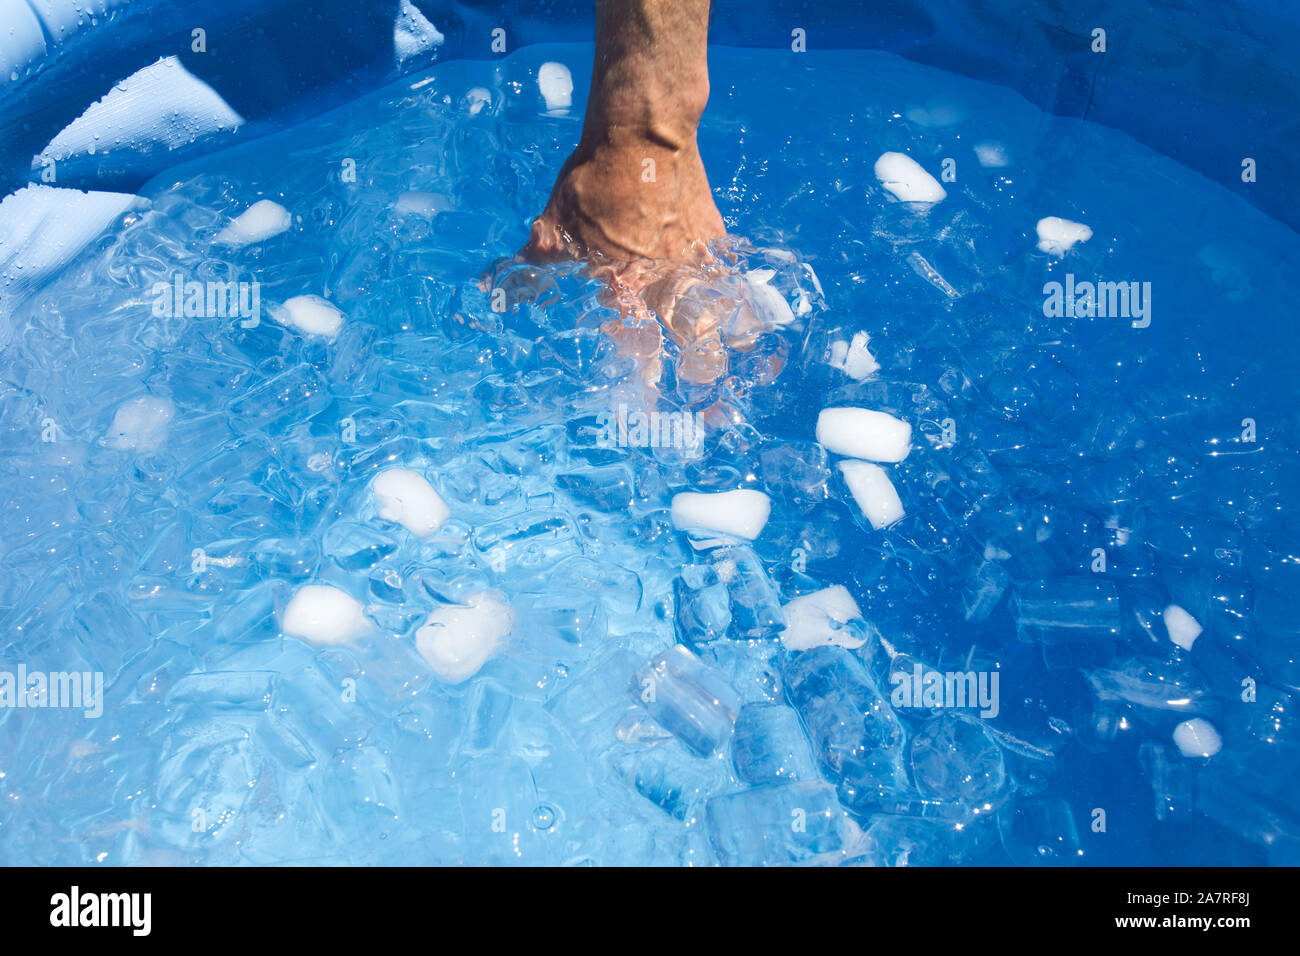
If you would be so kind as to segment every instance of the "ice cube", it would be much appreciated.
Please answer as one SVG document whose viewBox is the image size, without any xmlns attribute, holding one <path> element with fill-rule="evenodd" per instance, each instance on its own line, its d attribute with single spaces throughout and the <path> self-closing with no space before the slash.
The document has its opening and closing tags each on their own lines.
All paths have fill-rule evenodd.
<svg viewBox="0 0 1300 956">
<path fill-rule="evenodd" d="M 678 741 L 671 740 L 650 748 L 620 753 L 613 757 L 614 768 L 643 796 L 680 821 L 689 819 L 701 801 L 725 790 L 728 782 L 724 766 L 719 760 L 701 760 Z"/>
<path fill-rule="evenodd" d="M 819 646 L 840 646 L 852 649 L 860 647 L 866 643 L 866 631 L 861 612 L 849 591 L 839 584 L 794 599 L 784 606 L 786 626 L 780 636 L 786 649 L 800 651 Z"/>
<path fill-rule="evenodd" d="M 739 489 L 718 493 L 704 493 L 682 492 L 672 498 L 671 515 L 674 526 L 681 530 L 691 530 L 716 532 L 751 541 L 760 535 L 770 515 L 770 499 L 762 492 L 751 489 Z"/>
<path fill-rule="evenodd" d="M 538 71 L 538 87 L 545 101 L 547 111 L 552 113 L 565 112 L 572 106 L 572 97 L 574 85 L 570 70 L 563 63 L 549 61 L 542 64 Z"/>
<path fill-rule="evenodd" d="M 739 696 L 718 672 L 706 666 L 695 654 L 679 644 L 649 660 L 636 671 L 635 697 L 655 720 L 672 733 L 697 755 L 703 757 L 721 750 L 730 737 L 741 705 Z"/>
<path fill-rule="evenodd" d="M 1003 168 L 1010 164 L 1006 148 L 1002 143 L 995 141 L 982 141 L 973 147 L 980 165 L 985 168 Z"/>
<path fill-rule="evenodd" d="M 175 406 L 167 397 L 147 395 L 130 400 L 118 407 L 107 433 L 106 440 L 110 446 L 122 450 L 153 451 L 163 444 L 166 438 L 169 425 L 175 416 Z"/>
<path fill-rule="evenodd" d="M 255 203 L 218 232 L 213 241 L 219 244 L 237 247 L 265 240 L 288 230 L 292 223 L 292 218 L 287 209 L 272 200 L 264 199 Z"/>
<path fill-rule="evenodd" d="M 825 647 L 791 654 L 782 669 L 788 699 L 800 715 L 819 763 L 837 784 L 841 799 L 853 811 L 892 806 L 896 795 L 908 789 L 902 765 L 904 728 L 858 658 L 845 648 Z"/>
<path fill-rule="evenodd" d="M 416 633 L 416 647 L 440 679 L 451 684 L 461 683 L 476 674 L 504 643 L 514 625 L 514 616 L 510 606 L 487 592 L 470 596 L 463 605 L 444 605 L 435 609 Z"/>
<path fill-rule="evenodd" d="M 912 428 L 910 424 L 884 412 L 852 407 L 833 407 L 824 409 L 819 414 L 816 427 L 816 440 L 833 453 L 846 457 L 881 462 L 901 462 L 910 453 Z"/>
<path fill-rule="evenodd" d="M 392 468 L 380 473 L 372 482 L 372 490 L 382 518 L 400 524 L 417 537 L 426 537 L 436 532 L 450 515 L 449 507 L 423 475 L 410 469 Z"/>
<path fill-rule="evenodd" d="M 727 549 L 719 554 L 714 565 L 727 590 L 730 606 L 730 636 L 736 639 L 752 639 L 772 636 L 786 625 L 778 591 L 758 557 L 750 548 L 736 547 Z"/>
<path fill-rule="evenodd" d="M 826 450 L 818 444 L 811 442 L 785 442 L 778 445 L 764 447 L 760 453 L 763 479 L 768 490 L 777 500 L 804 506 L 827 498 L 827 483 L 831 474 Z"/>
<path fill-rule="evenodd" d="M 1164 610 L 1162 616 L 1166 630 L 1171 641 L 1184 650 L 1191 650 L 1193 645 L 1202 632 L 1202 627 L 1185 609 L 1175 604 L 1170 604 Z"/>
<path fill-rule="evenodd" d="M 903 505 L 887 472 L 879 466 L 866 461 L 848 460 L 837 463 L 848 489 L 863 514 L 874 529 L 880 530 L 900 520 L 905 514 Z"/>
<path fill-rule="evenodd" d="M 828 364 L 842 371 L 849 377 L 857 381 L 861 381 L 869 377 L 881 367 L 869 349 L 870 336 L 867 332 L 861 331 L 854 334 L 851 341 L 847 342 L 838 339 L 831 342 Z"/>
<path fill-rule="evenodd" d="M 886 152 L 879 157 L 874 166 L 874 172 L 882 187 L 900 201 L 932 204 L 943 200 L 947 194 L 941 185 L 918 163 L 906 154 L 895 152 Z"/>
<path fill-rule="evenodd" d="M 272 308 L 272 315 L 278 321 L 309 335 L 319 336 L 332 341 L 338 334 L 344 325 L 345 317 L 341 310 L 322 297 L 310 294 L 292 297 L 286 300 L 277 308 Z"/>
<path fill-rule="evenodd" d="M 1023 583 L 1018 586 L 1013 607 L 1017 622 L 1017 633 L 1022 641 L 1041 643 L 1045 662 L 1051 670 L 1084 666 L 1098 666 L 1113 657 L 1121 623 L 1119 599 L 1114 583 L 1094 575 L 1048 579 Z"/>
<path fill-rule="evenodd" d="M 942 714 L 927 721 L 917 732 L 910 744 L 910 757 L 914 780 L 922 795 L 930 799 L 956 803 L 968 811 L 988 812 L 1004 787 L 1005 773 L 1002 751 L 980 720 L 955 714 Z"/>
<path fill-rule="evenodd" d="M 1114 663 L 1110 667 L 1089 671 L 1087 677 L 1098 700 L 1102 702 L 1122 701 L 1144 709 L 1180 713 L 1193 713 L 1203 706 L 1208 697 L 1207 690 L 1195 671 L 1176 664 L 1137 658 L 1127 658 Z"/>
<path fill-rule="evenodd" d="M 1078 832 L 1073 813 L 1065 800 L 1057 797 L 1035 797 L 1027 799 L 1019 799 L 1004 805 L 999 812 L 997 818 L 1004 848 L 1016 864 L 1046 866 L 1077 865 L 1081 856 Z"/>
<path fill-rule="evenodd" d="M 1053 216 L 1040 219 L 1036 227 L 1038 238 L 1037 249 L 1062 258 L 1078 242 L 1085 242 L 1092 238 L 1092 229 L 1084 224 Z"/>
<path fill-rule="evenodd" d="M 739 777 L 753 786 L 795 780 L 813 780 L 818 776 L 813 755 L 796 712 L 788 706 L 776 703 L 757 702 L 747 704 L 742 708 L 736 721 L 732 749 L 732 757 Z"/>
<path fill-rule="evenodd" d="M 688 565 L 674 583 L 676 610 L 674 625 L 679 640 L 690 644 L 706 643 L 726 636 L 731 624 L 730 596 L 725 583 L 720 580 L 712 564 Z"/>
<path fill-rule="evenodd" d="M 1197 717 L 1182 722 L 1176 726 L 1173 732 L 1173 740 L 1184 756 L 1209 758 L 1218 753 L 1222 746 L 1222 741 L 1216 729 L 1207 720 Z"/>
<path fill-rule="evenodd" d="M 822 781 L 803 781 L 759 787 L 739 793 L 712 798 L 707 804 L 706 815 L 709 838 L 723 865 L 746 866 L 835 863 L 842 858 L 849 843 L 850 830 L 846 816 L 836 800 L 834 789 Z"/>
<path fill-rule="evenodd" d="M 329 585 L 306 585 L 297 591 L 285 609 L 281 624 L 283 634 L 301 639 L 314 646 L 322 646 L 345 643 L 360 637 L 370 629 L 361 604 L 342 590 Z"/>
</svg>

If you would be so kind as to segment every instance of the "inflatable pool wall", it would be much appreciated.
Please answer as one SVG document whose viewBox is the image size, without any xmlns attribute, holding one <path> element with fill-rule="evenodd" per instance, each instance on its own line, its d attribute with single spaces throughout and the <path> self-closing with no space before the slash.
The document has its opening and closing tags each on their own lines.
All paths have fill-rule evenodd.
<svg viewBox="0 0 1300 956">
<path fill-rule="evenodd" d="M 593 2 L 448 2 L 441 0 L 0 0 L 0 195 L 36 181 L 83 189 L 130 192 L 153 175 L 199 154 L 294 123 L 441 59 L 500 57 L 525 44 L 591 40 Z M 1188 5 L 1172 0 L 880 0 L 867 3 L 821 2 L 800 9 L 768 0 L 714 0 L 711 41 L 723 45 L 780 47 L 802 29 L 808 48 L 878 48 L 959 73 L 1013 87 L 1044 110 L 1113 126 L 1235 191 L 1293 228 L 1299 221 L 1294 160 L 1300 149 L 1294 106 L 1300 99 L 1294 67 L 1300 60 L 1300 6 L 1288 0 L 1244 0 Z M 1247 159 L 1267 188 L 1242 180 Z"/>
</svg>

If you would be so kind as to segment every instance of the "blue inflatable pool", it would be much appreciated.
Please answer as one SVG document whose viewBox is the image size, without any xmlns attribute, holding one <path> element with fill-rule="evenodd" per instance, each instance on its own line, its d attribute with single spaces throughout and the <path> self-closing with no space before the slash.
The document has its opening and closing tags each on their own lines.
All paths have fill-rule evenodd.
<svg viewBox="0 0 1300 956">
<path fill-rule="evenodd" d="M 698 140 L 728 237 L 679 309 L 722 310 L 705 377 L 690 346 L 620 311 L 600 277 L 574 262 L 539 266 L 514 259 L 581 129 L 593 62 L 589 3 L 0 0 L 0 482 L 0 861 L 6 864 L 1293 865 L 1300 861 L 1300 617 L 1295 493 L 1300 449 L 1291 277 L 1297 273 L 1300 13 L 1283 0 L 1233 0 L 1193 11 L 1171 2 L 911 0 L 789 5 L 717 0 L 710 30 L 711 97 Z M 651 362 L 627 342 L 660 334 Z"/>
</svg>

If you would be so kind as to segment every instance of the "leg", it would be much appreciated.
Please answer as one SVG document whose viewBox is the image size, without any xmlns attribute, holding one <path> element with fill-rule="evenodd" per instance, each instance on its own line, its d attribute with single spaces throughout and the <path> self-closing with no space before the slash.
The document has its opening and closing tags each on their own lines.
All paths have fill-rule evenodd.
<svg viewBox="0 0 1300 956">
<path fill-rule="evenodd" d="M 688 254 L 696 243 L 722 236 L 726 230 L 711 195 L 696 141 L 696 129 L 708 99 L 707 44 L 709 0 L 597 0 L 597 35 L 592 87 L 580 143 L 561 170 L 545 210 L 535 221 L 523 255 L 537 259 L 602 256 L 628 264 L 643 259 L 676 259 Z M 628 285 L 639 291 L 643 269 L 623 270 Z"/>
</svg>

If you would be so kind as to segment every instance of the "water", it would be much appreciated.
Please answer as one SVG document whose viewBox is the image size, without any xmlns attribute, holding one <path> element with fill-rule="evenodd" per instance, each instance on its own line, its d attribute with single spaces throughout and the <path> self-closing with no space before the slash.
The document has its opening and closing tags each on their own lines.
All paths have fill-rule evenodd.
<svg viewBox="0 0 1300 956">
<path fill-rule="evenodd" d="M 731 354 L 727 376 L 704 388 L 677 378 L 671 353 L 654 407 L 602 327 L 618 317 L 575 269 L 503 269 L 509 308 L 496 312 L 479 276 L 520 245 L 579 129 L 582 106 L 547 116 L 535 78 L 543 61 L 565 62 L 585 92 L 590 48 L 537 46 L 497 63 L 449 63 L 292 130 L 173 171 L 143 190 L 152 206 L 127 218 L 10 318 L 2 357 L 0 658 L 7 668 L 104 674 L 103 716 L 67 709 L 0 709 L 0 860 L 7 863 L 913 863 L 1137 864 L 1297 862 L 1300 742 L 1296 725 L 1296 521 L 1283 508 L 1297 476 L 1289 277 L 1300 254 L 1295 235 L 1213 185 L 1113 131 L 1042 115 L 1013 94 L 879 54 L 713 50 L 713 98 L 699 138 L 740 270 L 765 269 L 795 320 Z M 874 532 L 812 434 L 818 410 L 834 404 L 881 409 L 913 423 L 913 452 L 889 471 L 908 515 Z M 510 645 L 465 684 L 443 684 L 416 653 L 413 634 L 436 605 L 499 593 L 516 615 Z M 743 487 L 768 492 L 773 514 L 755 543 L 698 551 L 668 520 L 673 493 Z M 835 585 L 848 587 L 868 623 L 862 648 L 783 652 L 773 603 Z M 363 604 L 372 632 L 352 644 L 318 649 L 279 634 L 279 614 L 300 585 L 335 585 Z M 451 509 L 450 521 L 423 542 L 376 516 L 368 482 L 391 465 L 425 472 Z M 1152 283 L 1150 322 L 1045 315 L 1043 285 L 1067 277 Z M 260 282 L 263 320 L 155 315 L 154 288 L 184 278 Z M 706 416 L 703 449 L 608 446 L 598 423 L 617 406 Z M 934 175 L 954 159 L 946 200 L 926 210 L 887 201 L 871 171 L 883 151 L 908 152 Z M 997 675 L 997 715 L 891 696 L 910 674 Z M 259 197 L 280 201 L 295 217 L 289 232 L 239 250 L 212 245 L 214 234 Z M 277 324 L 269 308 L 299 295 L 324 296 L 347 316 L 333 342 Z M 1035 222 L 1048 215 L 1088 223 L 1094 236 L 1061 259 L 1036 251 Z M 1223 749 L 1209 758 L 1181 754 L 1172 731 L 1192 715 L 1214 724 Z M 828 364 L 864 331 L 881 370 L 860 383 Z M 1205 628 L 1189 651 L 1168 640 L 1161 612 L 1175 602 Z M 670 680 L 665 696 L 643 698 L 657 660 Z"/>
</svg>

